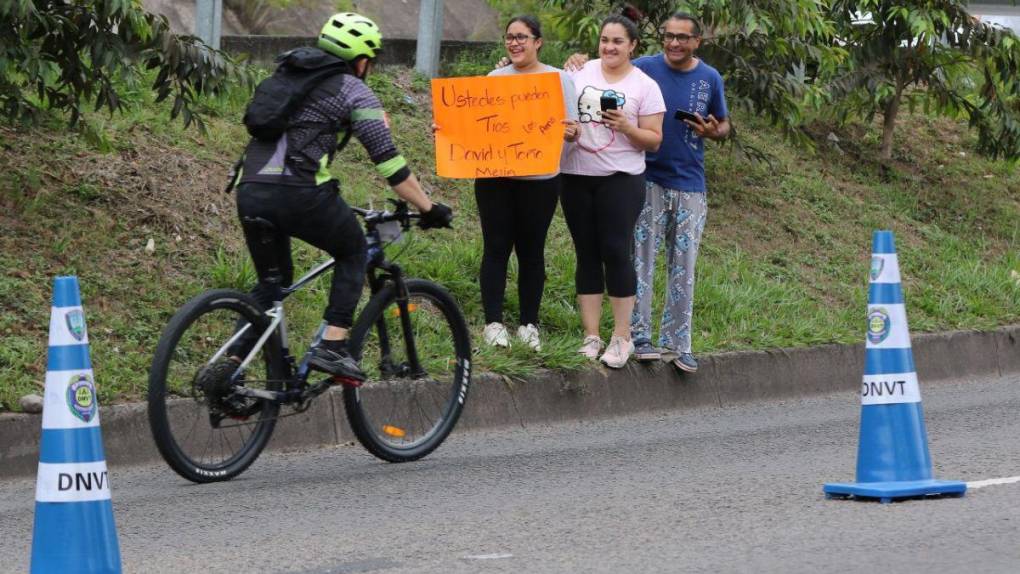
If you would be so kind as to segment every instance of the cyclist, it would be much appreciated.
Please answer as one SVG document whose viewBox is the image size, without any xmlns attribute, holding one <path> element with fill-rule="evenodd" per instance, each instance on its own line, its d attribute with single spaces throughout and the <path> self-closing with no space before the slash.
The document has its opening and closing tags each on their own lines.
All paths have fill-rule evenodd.
<svg viewBox="0 0 1020 574">
<path fill-rule="evenodd" d="M 294 281 L 289 239 L 294 236 L 328 253 L 336 260 L 325 318 L 326 326 L 320 342 L 311 349 L 310 367 L 344 379 L 360 381 L 366 378 L 347 347 L 348 333 L 365 278 L 367 244 L 357 218 L 339 194 L 339 184 L 327 171 L 336 150 L 340 132 L 351 131 L 365 147 L 379 174 L 384 177 L 397 195 L 414 205 L 421 213 L 420 227 L 427 228 L 448 226 L 453 216 L 451 208 L 429 199 L 393 143 L 386 116 L 377 97 L 364 82 L 381 47 L 381 33 L 374 21 L 354 13 L 338 13 L 329 18 L 319 36 L 316 49 L 306 48 L 299 56 L 311 58 L 339 58 L 347 63 L 348 72 L 330 76 L 314 87 L 291 115 L 284 135 L 274 142 L 253 138 L 246 148 L 237 189 L 237 209 L 259 281 L 252 294 L 267 310 L 279 295 L 273 272 L 285 286 Z M 271 241 L 265 241 L 265 231 L 244 223 L 258 217 L 272 223 Z M 243 357 L 254 342 L 249 339 L 230 352 L 235 358 Z"/>
</svg>

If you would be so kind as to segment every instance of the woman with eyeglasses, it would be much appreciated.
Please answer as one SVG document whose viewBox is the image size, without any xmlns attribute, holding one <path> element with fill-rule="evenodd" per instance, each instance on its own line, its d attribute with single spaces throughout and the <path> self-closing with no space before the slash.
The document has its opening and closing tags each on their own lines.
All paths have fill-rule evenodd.
<svg viewBox="0 0 1020 574">
<path fill-rule="evenodd" d="M 659 86 L 646 74 L 632 65 L 631 59 L 638 45 L 638 31 L 634 22 L 624 16 L 614 15 L 603 20 L 599 41 L 599 57 L 571 74 L 578 97 L 576 103 L 580 128 L 577 143 L 571 146 L 561 166 L 563 174 L 562 207 L 575 246 L 577 265 L 575 280 L 584 338 L 579 352 L 612 368 L 622 368 L 635 350 L 630 335 L 630 322 L 635 300 L 637 282 L 633 254 L 634 227 L 645 201 L 645 153 L 657 151 L 662 140 L 662 125 L 665 106 Z M 608 292 L 613 316 L 613 332 L 607 347 L 599 335 L 603 292 Z"/>
<path fill-rule="evenodd" d="M 475 196 L 479 211 L 483 241 L 483 255 L 480 274 L 480 286 L 486 324 L 482 339 L 490 346 L 511 347 L 510 335 L 504 323 L 503 313 L 508 265 L 511 252 L 515 252 L 518 263 L 518 290 L 520 313 L 517 336 L 520 341 L 536 351 L 541 350 L 539 331 L 539 310 L 545 283 L 545 268 L 544 251 L 547 234 L 560 193 L 561 178 L 558 171 L 538 176 L 485 178 L 475 180 Z M 574 83 L 563 71 L 541 62 L 538 57 L 543 43 L 540 23 L 532 16 L 523 15 L 512 18 L 507 25 L 504 41 L 510 64 L 490 72 L 488 76 L 493 76 L 555 72 L 560 74 L 566 115 L 564 141 L 570 142 L 577 138 Z"/>
</svg>

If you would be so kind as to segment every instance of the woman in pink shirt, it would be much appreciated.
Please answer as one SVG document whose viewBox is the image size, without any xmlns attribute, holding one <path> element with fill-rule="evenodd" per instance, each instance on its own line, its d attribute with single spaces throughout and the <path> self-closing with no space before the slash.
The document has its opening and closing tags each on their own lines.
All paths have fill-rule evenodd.
<svg viewBox="0 0 1020 574">
<path fill-rule="evenodd" d="M 601 28 L 598 59 L 590 61 L 581 69 L 571 74 L 577 95 L 578 125 L 580 136 L 562 162 L 563 185 L 561 203 L 575 247 L 577 263 L 575 279 L 578 302 L 585 337 L 579 352 L 593 359 L 597 357 L 609 367 L 619 368 L 625 365 L 635 348 L 630 339 L 630 321 L 636 294 L 636 276 L 632 252 L 634 227 L 644 203 L 645 151 L 657 151 L 661 141 L 665 104 L 657 83 L 630 63 L 638 42 L 637 26 L 626 17 L 613 15 L 605 19 Z M 604 344 L 599 334 L 603 292 L 608 292 L 614 320 L 614 330 L 608 346 L 600 357 Z"/>
</svg>

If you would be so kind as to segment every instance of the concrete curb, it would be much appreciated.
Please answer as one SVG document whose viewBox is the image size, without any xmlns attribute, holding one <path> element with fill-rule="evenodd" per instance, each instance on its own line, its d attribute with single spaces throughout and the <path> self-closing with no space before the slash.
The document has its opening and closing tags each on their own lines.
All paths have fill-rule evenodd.
<svg viewBox="0 0 1020 574">
<path fill-rule="evenodd" d="M 525 382 L 508 381 L 488 373 L 476 376 L 458 429 L 473 429 L 572 420 L 594 419 L 651 411 L 664 411 L 839 392 L 855 393 L 863 372 L 864 344 L 851 345 L 826 345 L 817 347 L 721 353 L 703 356 L 698 374 L 681 376 L 668 363 L 640 364 L 633 362 L 619 372 L 595 368 L 576 373 L 545 372 Z M 1020 372 L 1020 324 L 989 331 L 961 331 L 913 336 L 913 350 L 921 384 L 942 380 L 1006 375 Z M 268 449 L 286 449 L 340 444 L 354 440 L 344 414 L 341 394 L 337 389 L 324 400 L 317 400 L 308 412 L 280 420 Z M 102 407 L 102 421 L 105 451 L 110 466 L 160 461 L 150 435 L 144 403 Z M 0 414 L 0 477 L 24 476 L 36 473 L 41 420 L 38 415 Z"/>
</svg>

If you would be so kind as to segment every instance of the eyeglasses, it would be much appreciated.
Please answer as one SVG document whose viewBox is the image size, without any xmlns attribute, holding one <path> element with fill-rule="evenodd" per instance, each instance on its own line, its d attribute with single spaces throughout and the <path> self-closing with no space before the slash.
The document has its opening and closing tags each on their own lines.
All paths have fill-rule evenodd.
<svg viewBox="0 0 1020 574">
<path fill-rule="evenodd" d="M 674 40 L 685 44 L 695 38 L 697 38 L 700 36 L 685 34 L 686 33 L 675 34 L 668 32 L 662 33 L 662 40 L 664 44 L 671 44 Z"/>
<path fill-rule="evenodd" d="M 504 38 L 505 44 L 509 45 L 514 43 L 523 44 L 529 39 L 537 39 L 537 37 L 535 36 L 523 34 L 507 34 Z"/>
</svg>

